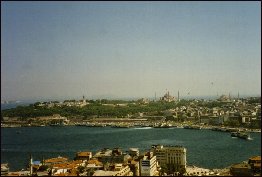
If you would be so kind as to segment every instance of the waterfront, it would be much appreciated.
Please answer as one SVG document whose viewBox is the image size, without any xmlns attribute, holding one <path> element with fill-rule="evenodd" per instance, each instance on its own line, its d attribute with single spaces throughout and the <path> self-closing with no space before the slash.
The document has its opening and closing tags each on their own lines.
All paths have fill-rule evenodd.
<svg viewBox="0 0 262 177">
<path fill-rule="evenodd" d="M 29 155 L 31 152 L 35 160 L 41 160 L 44 155 L 44 158 L 54 157 L 59 155 L 68 157 L 72 159 L 76 152 L 85 150 L 92 151 L 96 151 L 106 147 L 110 148 L 121 147 L 124 151 L 131 147 L 136 147 L 143 151 L 148 150 L 152 144 L 164 144 L 181 145 L 187 147 L 187 162 L 203 168 L 223 168 L 235 163 L 243 161 L 252 156 L 261 155 L 261 133 L 251 133 L 251 141 L 231 137 L 229 133 L 206 130 L 198 130 L 175 128 L 124 128 L 98 127 L 64 126 L 66 127 L 32 127 L 10 128 L 1 128 L 1 163 L 9 162 L 10 170 L 18 170 L 24 168 L 28 162 Z"/>
</svg>

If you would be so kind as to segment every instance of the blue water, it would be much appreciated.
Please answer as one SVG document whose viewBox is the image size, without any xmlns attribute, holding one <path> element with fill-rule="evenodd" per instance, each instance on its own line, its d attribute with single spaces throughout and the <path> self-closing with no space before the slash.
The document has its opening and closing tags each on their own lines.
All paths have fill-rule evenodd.
<svg viewBox="0 0 262 177">
<path fill-rule="evenodd" d="M 34 103 L 32 102 L 26 101 L 28 102 L 22 102 L 14 103 L 10 103 L 2 104 L 1 102 L 1 110 L 9 109 L 14 108 L 16 108 L 18 106 L 29 106 L 27 105 Z"/>
<path fill-rule="evenodd" d="M 229 133 L 206 130 L 197 130 L 173 128 L 168 129 L 162 128 L 131 128 L 127 129 L 123 128 L 67 126 L 65 127 L 32 127 L 10 128 L 1 128 L 1 163 L 9 163 L 11 170 L 18 170 L 26 167 L 30 153 L 32 153 L 34 160 L 40 160 L 43 158 L 57 157 L 59 155 L 66 156 L 72 159 L 77 151 L 90 151 L 94 152 L 105 147 L 111 148 L 120 147 L 125 151 L 132 147 L 136 147 L 143 151 L 150 149 L 152 144 L 177 145 L 181 145 L 187 148 L 187 163 L 206 168 L 221 168 L 226 167 L 234 163 L 242 162 L 252 156 L 261 155 L 261 133 L 251 133 L 252 140 L 245 140 L 231 137 Z M 21 131 L 20 135 L 16 131 Z"/>
</svg>

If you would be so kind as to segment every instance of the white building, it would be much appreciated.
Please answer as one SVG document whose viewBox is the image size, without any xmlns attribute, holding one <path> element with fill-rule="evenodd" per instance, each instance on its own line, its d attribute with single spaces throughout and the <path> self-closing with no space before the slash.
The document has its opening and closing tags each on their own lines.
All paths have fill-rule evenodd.
<svg viewBox="0 0 262 177">
<path fill-rule="evenodd" d="M 143 159 L 140 160 L 141 177 L 142 176 L 152 176 L 156 175 L 157 171 L 157 165 L 156 156 L 153 155 L 153 152 L 149 152 L 144 155 Z"/>
<path fill-rule="evenodd" d="M 170 164 L 174 165 L 175 169 L 179 171 L 181 169 L 186 169 L 186 148 L 185 148 L 181 146 L 169 146 L 157 145 L 153 145 L 151 151 L 152 149 L 152 151 L 156 157 L 157 160 L 160 166 L 162 165 L 166 165 Z"/>
<path fill-rule="evenodd" d="M 139 149 L 137 148 L 130 148 L 129 151 L 129 155 L 132 156 L 139 156 Z"/>
<path fill-rule="evenodd" d="M 93 175 L 94 176 L 133 176 L 133 174 L 130 170 L 129 166 L 127 165 L 119 164 L 115 164 L 114 167 L 114 169 L 110 170 L 96 170 Z"/>
</svg>

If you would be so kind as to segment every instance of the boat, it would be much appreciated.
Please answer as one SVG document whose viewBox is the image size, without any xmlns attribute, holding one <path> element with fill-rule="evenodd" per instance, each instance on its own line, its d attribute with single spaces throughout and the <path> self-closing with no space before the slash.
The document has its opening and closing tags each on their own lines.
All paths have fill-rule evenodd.
<svg viewBox="0 0 262 177">
<path fill-rule="evenodd" d="M 212 131 L 216 131 L 225 132 L 230 132 L 228 131 L 230 130 L 225 127 L 215 127 L 211 128 Z"/>
<path fill-rule="evenodd" d="M 95 127 L 95 124 L 87 123 L 88 124 L 83 124 L 83 126 L 90 127 Z"/>
<path fill-rule="evenodd" d="M 64 122 L 58 123 L 59 122 L 55 123 L 51 123 L 50 126 L 56 126 L 60 127 L 65 126 L 65 123 Z"/>
<path fill-rule="evenodd" d="M 187 125 L 186 126 L 185 124 L 184 129 L 194 129 L 199 130 L 203 128 L 200 126 L 195 126 L 191 125 L 193 126 Z"/>
<path fill-rule="evenodd" d="M 183 126 L 179 125 L 177 125 L 176 128 L 185 128 Z"/>
<path fill-rule="evenodd" d="M 170 124 L 157 124 L 152 127 L 156 128 L 169 128 L 174 127 Z"/>
<path fill-rule="evenodd" d="M 191 126 L 186 125 L 182 127 L 185 129 L 191 129 Z"/>
<path fill-rule="evenodd" d="M 95 124 L 91 126 L 95 127 L 105 127 L 107 125 L 103 124 Z"/>
<path fill-rule="evenodd" d="M 245 132 L 240 132 L 238 135 L 239 138 L 244 139 L 250 139 L 250 134 L 244 133 Z"/>
<path fill-rule="evenodd" d="M 21 134 L 23 132 L 21 131 L 16 131 L 17 134 Z"/>
<path fill-rule="evenodd" d="M 237 137 L 238 136 L 238 132 L 231 132 L 231 137 Z"/>
<path fill-rule="evenodd" d="M 243 139 L 251 139 L 250 136 L 250 134 L 243 132 L 231 132 L 231 137 L 237 137 Z"/>
<path fill-rule="evenodd" d="M 116 125 L 110 126 L 113 128 L 130 128 L 130 126 L 128 125 L 124 125 L 118 124 L 120 125 Z"/>
</svg>

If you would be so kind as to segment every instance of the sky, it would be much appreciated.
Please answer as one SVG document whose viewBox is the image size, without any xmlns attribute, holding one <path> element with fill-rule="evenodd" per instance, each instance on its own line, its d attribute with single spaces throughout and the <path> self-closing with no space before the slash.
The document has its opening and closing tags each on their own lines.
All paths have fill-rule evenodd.
<svg viewBox="0 0 262 177">
<path fill-rule="evenodd" d="M 163 96 L 167 90 L 174 96 L 180 91 L 180 96 L 213 96 L 225 94 L 238 95 L 261 95 L 261 11 L 260 2 L 138 2 L 52 2 L 1 2 L 1 100 L 14 100 L 69 99 L 92 98 L 119 98 L 146 97 Z"/>
</svg>

